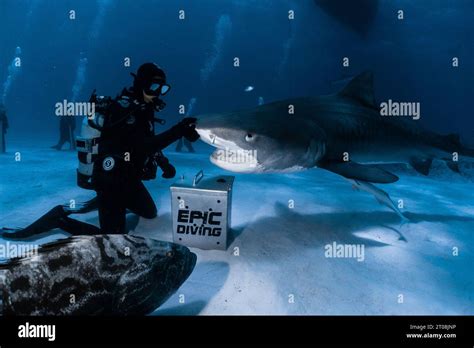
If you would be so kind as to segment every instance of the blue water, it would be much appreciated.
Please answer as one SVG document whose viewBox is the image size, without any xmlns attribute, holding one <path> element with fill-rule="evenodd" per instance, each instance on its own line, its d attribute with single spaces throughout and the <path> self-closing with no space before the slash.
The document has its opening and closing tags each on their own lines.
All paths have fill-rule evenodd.
<svg viewBox="0 0 474 348">
<path fill-rule="evenodd" d="M 197 98 L 194 113 L 229 110 L 257 105 L 260 96 L 267 102 L 293 96 L 317 95 L 332 92 L 343 86 L 331 82 L 369 69 L 374 71 L 377 98 L 421 102 L 422 123 L 436 131 L 460 133 L 468 140 L 473 137 L 474 121 L 469 115 L 474 77 L 473 55 L 474 19 L 474 2 L 466 0 L 379 1 L 375 16 L 364 37 L 324 12 L 313 0 L 138 0 L 77 0 L 63 1 L 41 0 L 0 0 L 0 83 L 11 124 L 11 136 L 21 135 L 38 136 L 57 132 L 57 119 L 54 115 L 54 104 L 65 99 L 87 100 L 93 88 L 102 94 L 115 95 L 131 83 L 130 74 L 144 61 L 154 61 L 165 69 L 173 89 L 166 99 L 168 107 L 162 116 L 172 121 L 178 118 L 177 109 L 180 104 L 187 105 L 192 97 Z M 17 47 L 21 47 L 21 69 L 9 69 L 16 54 Z M 342 57 L 350 57 L 350 67 L 342 67 Z M 123 67 L 124 57 L 131 57 L 131 67 Z M 233 68 L 233 58 L 240 57 L 240 68 Z M 452 57 L 459 57 L 459 67 L 452 68 Z M 295 10 L 295 20 L 288 20 L 288 10 Z M 404 20 L 397 20 L 398 9 L 404 10 Z M 178 20 L 179 10 L 185 10 L 185 20 Z M 243 92 L 248 84 L 256 88 L 250 93 Z M 68 18 L 71 10 L 75 10 L 75 20 Z"/>
<path fill-rule="evenodd" d="M 168 107 L 160 114 L 170 126 L 181 118 L 178 107 L 183 104 L 191 115 L 239 109 L 290 97 L 326 94 L 338 91 L 349 78 L 365 70 L 374 71 L 376 99 L 421 103 L 421 124 L 440 133 L 457 133 L 474 145 L 474 119 L 472 115 L 472 96 L 474 81 L 474 2 L 470 0 L 404 0 L 380 1 L 362 34 L 343 21 L 346 17 L 365 15 L 362 10 L 352 9 L 337 18 L 310 0 L 0 0 L 0 100 L 5 104 L 10 125 L 7 137 L 7 155 L 0 155 L 0 226 L 24 227 L 59 203 L 88 200 L 94 193 L 76 187 L 76 152 L 50 150 L 58 136 L 58 119 L 55 115 L 55 104 L 64 100 L 87 101 L 94 88 L 100 94 L 115 96 L 132 82 L 131 74 L 144 62 L 155 61 L 166 71 L 172 90 L 164 99 Z M 370 195 L 352 191 L 348 182 L 326 171 L 316 169 L 294 174 L 236 175 L 232 213 L 235 239 L 226 252 L 194 250 L 199 261 L 190 280 L 155 314 L 473 314 L 473 262 L 474 198 L 471 175 L 451 173 L 442 162 L 435 164 L 432 176 L 424 177 L 409 169 L 399 169 L 400 181 L 386 188 L 395 201 L 402 198 L 412 222 L 401 227 L 396 214 L 377 204 Z M 171 240 L 171 220 L 169 186 L 173 181 L 159 178 L 146 184 L 159 210 L 156 221 L 138 223 L 133 233 L 163 240 Z M 197 154 L 176 154 L 173 146 L 165 151 L 177 170 L 177 176 L 189 181 L 200 168 L 208 175 L 222 174 L 222 170 L 208 163 L 209 147 L 199 141 Z M 333 242 L 367 244 L 366 261 L 328 259 L 324 255 L 324 246 Z M 67 236 L 58 229 L 35 242 L 41 243 Z M 99 225 L 96 211 L 78 218 Z M 405 295 L 405 305 L 397 303 L 398 294 Z M 188 302 L 182 306 L 178 299 L 184 293 Z M 240 248 L 242 257 L 233 256 L 235 246 Z M 294 294 L 296 302 L 289 305 L 288 294 Z M 349 67 L 342 66 L 344 56 L 350 59 Z M 404 11 L 404 20 L 397 19 L 399 9 Z M 23 160 L 15 162 L 14 153 L 20 153 Z M 288 20 L 289 11 L 294 10 L 295 20 Z M 131 58 L 131 67 L 124 66 L 125 58 Z M 180 10 L 185 10 L 185 20 L 179 20 Z M 295 201 L 295 208 L 288 209 L 289 200 Z M 457 67 L 452 66 L 454 56 L 460 61 Z M 233 67 L 236 56 L 241 66 Z M 75 11 L 75 19 L 70 19 L 70 11 Z"/>
</svg>

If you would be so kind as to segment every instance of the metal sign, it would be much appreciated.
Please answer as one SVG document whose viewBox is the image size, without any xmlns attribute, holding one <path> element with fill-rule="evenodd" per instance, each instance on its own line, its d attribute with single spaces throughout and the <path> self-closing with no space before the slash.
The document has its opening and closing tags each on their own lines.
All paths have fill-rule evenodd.
<svg viewBox="0 0 474 348">
<path fill-rule="evenodd" d="M 173 242 L 190 247 L 195 247 L 203 249 L 211 249 L 226 250 L 227 246 L 231 220 L 231 207 L 232 189 L 234 178 L 233 176 L 219 176 L 203 179 L 203 174 L 201 170 L 195 177 L 192 184 L 186 184 L 183 180 L 170 186 L 172 205 L 173 233 Z"/>
</svg>

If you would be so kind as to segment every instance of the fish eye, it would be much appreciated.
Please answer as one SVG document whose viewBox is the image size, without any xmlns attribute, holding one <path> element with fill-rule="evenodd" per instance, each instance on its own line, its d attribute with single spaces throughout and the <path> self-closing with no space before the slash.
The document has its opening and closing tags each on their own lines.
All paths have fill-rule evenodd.
<svg viewBox="0 0 474 348">
<path fill-rule="evenodd" d="M 168 251 L 166 254 L 166 256 L 171 258 L 172 256 L 173 258 L 174 254 L 172 251 Z"/>
<path fill-rule="evenodd" d="M 255 138 L 253 134 L 249 133 L 247 133 L 245 137 L 245 140 L 248 142 L 253 141 Z"/>
</svg>

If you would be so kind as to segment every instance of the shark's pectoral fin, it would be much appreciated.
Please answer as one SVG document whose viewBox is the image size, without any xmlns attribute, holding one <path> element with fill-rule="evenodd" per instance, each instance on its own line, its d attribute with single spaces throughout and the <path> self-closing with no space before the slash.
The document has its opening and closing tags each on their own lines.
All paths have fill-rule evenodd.
<svg viewBox="0 0 474 348">
<path fill-rule="evenodd" d="M 359 180 L 367 182 L 378 183 L 392 183 L 398 181 L 399 178 L 395 175 L 389 172 L 375 166 L 371 165 L 364 165 L 353 162 L 346 162 L 324 161 L 326 162 L 319 163 L 317 167 L 322 168 L 342 176 L 349 179 Z"/>
<path fill-rule="evenodd" d="M 433 159 L 431 158 L 422 158 L 412 157 L 409 162 L 412 167 L 419 173 L 423 175 L 428 175 L 430 170 Z"/>
</svg>

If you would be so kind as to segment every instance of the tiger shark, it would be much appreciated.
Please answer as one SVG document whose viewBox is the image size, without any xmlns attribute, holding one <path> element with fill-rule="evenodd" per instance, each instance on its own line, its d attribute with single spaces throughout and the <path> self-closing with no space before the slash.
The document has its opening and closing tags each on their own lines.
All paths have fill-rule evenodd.
<svg viewBox="0 0 474 348">
<path fill-rule="evenodd" d="M 203 141 L 217 148 L 209 158 L 212 163 L 226 170 L 243 173 L 288 172 L 316 168 L 320 168 L 344 177 L 352 183 L 354 188 L 373 194 L 378 201 L 392 209 L 405 221 L 407 220 L 393 202 L 387 193 L 373 184 L 386 184 L 396 182 L 399 178 L 394 174 L 376 165 L 391 163 L 408 163 L 418 172 L 424 175 L 428 175 L 433 158 L 443 160 L 452 171 L 459 172 L 458 161 L 461 156 L 474 157 L 474 150 L 462 146 L 457 135 L 441 135 L 423 128 L 412 118 L 404 117 L 382 116 L 380 107 L 376 105 L 373 89 L 373 76 L 371 72 L 364 72 L 351 80 L 343 90 L 336 94 L 313 97 L 304 97 L 274 102 L 243 111 L 220 113 L 197 116 L 196 129 Z"/>
</svg>

